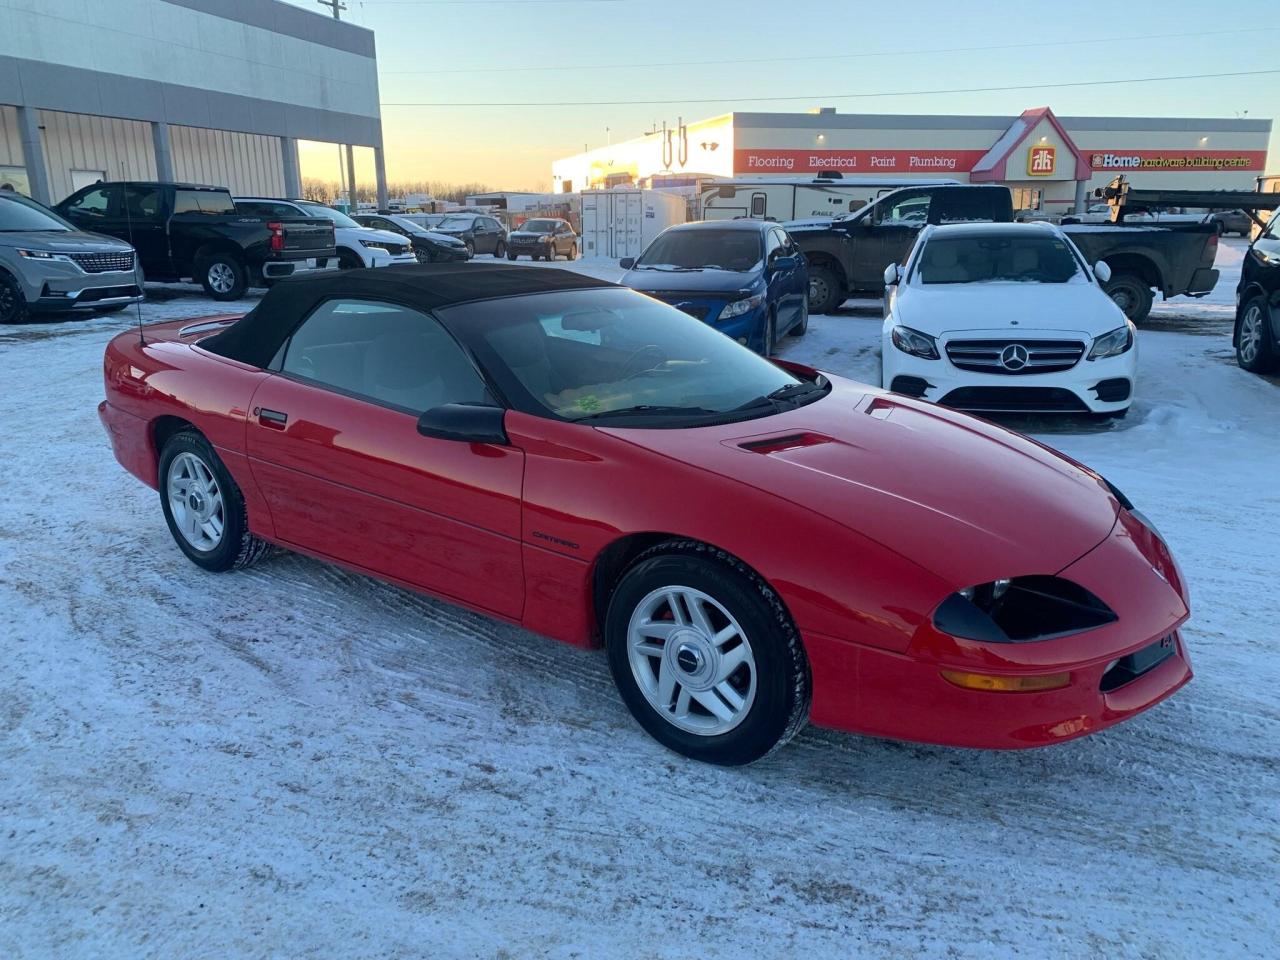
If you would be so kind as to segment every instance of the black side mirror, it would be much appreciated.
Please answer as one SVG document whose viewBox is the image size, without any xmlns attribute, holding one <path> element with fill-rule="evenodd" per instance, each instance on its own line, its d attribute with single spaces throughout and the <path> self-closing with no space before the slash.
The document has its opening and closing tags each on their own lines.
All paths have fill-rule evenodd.
<svg viewBox="0 0 1280 960">
<path fill-rule="evenodd" d="M 619 267 L 625 270 L 629 270 L 633 268 L 635 264 L 635 258 L 621 258 L 619 262 Z"/>
<path fill-rule="evenodd" d="M 505 409 L 496 406 L 477 404 L 449 403 L 426 411 L 420 416 L 416 428 L 421 435 L 439 439 L 473 443 L 484 443 L 505 445 L 509 443 L 504 424 Z"/>
</svg>

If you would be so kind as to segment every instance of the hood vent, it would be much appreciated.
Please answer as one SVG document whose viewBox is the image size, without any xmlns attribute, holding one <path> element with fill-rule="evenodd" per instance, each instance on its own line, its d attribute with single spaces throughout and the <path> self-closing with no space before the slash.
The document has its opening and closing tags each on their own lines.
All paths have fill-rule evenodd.
<svg viewBox="0 0 1280 960">
<path fill-rule="evenodd" d="M 763 454 L 771 454 L 786 450 L 812 446 L 833 442 L 831 437 L 810 432 L 797 433 L 753 439 L 739 444 L 740 449 Z"/>
</svg>

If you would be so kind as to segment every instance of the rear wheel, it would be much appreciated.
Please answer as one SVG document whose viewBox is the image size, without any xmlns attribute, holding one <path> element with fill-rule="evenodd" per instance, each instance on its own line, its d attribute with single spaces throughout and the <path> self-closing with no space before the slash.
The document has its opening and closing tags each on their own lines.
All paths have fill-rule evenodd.
<svg viewBox="0 0 1280 960">
<path fill-rule="evenodd" d="M 14 324 L 24 322 L 29 318 L 29 310 L 25 295 L 17 279 L 0 270 L 0 324 Z"/>
<path fill-rule="evenodd" d="M 1121 273 L 1112 277 L 1105 286 L 1106 292 L 1122 310 L 1128 319 L 1139 325 L 1148 317 L 1153 303 L 1154 295 L 1152 289 L 1145 281 L 1133 274 Z"/>
<path fill-rule="evenodd" d="M 1242 313 L 1240 329 L 1237 339 L 1237 357 L 1239 365 L 1247 371 L 1257 373 L 1270 373 L 1276 366 L 1277 362 L 1272 335 L 1269 325 L 1266 305 L 1262 297 L 1256 296 L 1246 302 Z"/>
<path fill-rule="evenodd" d="M 764 328 L 762 332 L 762 356 L 767 358 L 773 356 L 776 351 L 776 316 L 772 311 L 768 313 L 764 322 Z"/>
<path fill-rule="evenodd" d="M 841 295 L 842 285 L 836 273 L 828 267 L 820 266 L 810 266 L 809 274 L 808 308 L 811 313 L 824 314 L 833 312 L 845 298 Z"/>
<path fill-rule="evenodd" d="M 172 436 L 163 447 L 159 467 L 159 488 L 163 513 L 174 540 L 191 561 L 207 570 L 221 572 L 251 565 L 267 553 L 270 544 L 250 534 L 242 494 L 208 441 L 195 430 L 185 430 Z"/>
<path fill-rule="evenodd" d="M 201 255 L 196 261 L 196 277 L 210 297 L 218 301 L 227 301 L 239 299 L 244 295 L 248 287 L 247 272 L 243 263 L 234 255 L 222 253 Z"/>
<path fill-rule="evenodd" d="M 642 555 L 621 579 L 611 597 L 605 627 L 608 662 L 620 695 L 640 725 L 663 745 L 690 758 L 717 764 L 736 765 L 754 762 L 786 743 L 807 722 L 810 700 L 810 673 L 797 630 L 774 591 L 743 563 L 705 544 L 684 541 L 662 545 Z"/>
</svg>

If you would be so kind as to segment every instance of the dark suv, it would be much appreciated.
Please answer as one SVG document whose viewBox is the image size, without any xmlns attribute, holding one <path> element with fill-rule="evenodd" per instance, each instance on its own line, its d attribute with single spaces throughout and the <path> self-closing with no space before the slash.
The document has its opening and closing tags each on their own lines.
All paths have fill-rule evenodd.
<svg viewBox="0 0 1280 960">
<path fill-rule="evenodd" d="M 528 220 L 508 235 L 508 260 L 515 260 L 522 255 L 528 255 L 534 260 L 543 259 L 552 260 L 562 255 L 571 260 L 577 259 L 578 247 L 578 238 L 572 226 L 566 220 L 555 218 L 534 218 Z"/>
<path fill-rule="evenodd" d="M 1251 245 L 1244 259 L 1237 295 L 1236 319 L 1233 338 L 1239 365 L 1250 372 L 1267 373 L 1274 371 L 1280 363 L 1280 209 L 1272 213 L 1268 226 Z"/>
<path fill-rule="evenodd" d="M 496 257 L 504 257 L 507 252 L 507 237 L 506 230 L 496 218 L 484 214 L 463 213 L 449 215 L 438 225 L 434 228 L 435 232 L 446 234 L 462 241 L 472 256 L 483 253 L 491 254 Z"/>
</svg>

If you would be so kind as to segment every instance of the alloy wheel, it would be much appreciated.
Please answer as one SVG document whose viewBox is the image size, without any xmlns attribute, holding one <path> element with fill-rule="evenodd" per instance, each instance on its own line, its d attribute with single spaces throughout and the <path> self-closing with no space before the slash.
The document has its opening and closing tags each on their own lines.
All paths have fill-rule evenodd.
<svg viewBox="0 0 1280 960">
<path fill-rule="evenodd" d="M 169 466 L 166 482 L 169 504 L 175 526 L 188 544 L 200 551 L 212 551 L 221 541 L 226 520 L 225 504 L 220 483 L 207 464 L 193 453 L 185 452 L 175 457 Z"/>
<path fill-rule="evenodd" d="M 1247 309 L 1242 320 L 1238 350 L 1241 361 L 1246 364 L 1251 364 L 1256 361 L 1262 346 L 1263 328 L 1261 307 L 1255 303 Z"/>
<path fill-rule="evenodd" d="M 210 287 L 216 292 L 222 294 L 230 292 L 235 287 L 235 274 L 231 266 L 224 262 L 219 262 L 212 263 L 208 269 L 208 279 Z"/>
<path fill-rule="evenodd" d="M 713 597 L 692 587 L 673 585 L 653 590 L 638 603 L 629 621 L 627 637 L 628 658 L 634 679 L 649 704 L 669 723 L 682 730 L 701 736 L 717 736 L 731 731 L 745 719 L 756 698 L 757 670 L 749 638 L 729 611 Z"/>
</svg>

